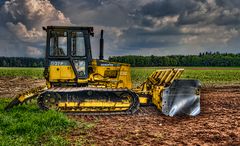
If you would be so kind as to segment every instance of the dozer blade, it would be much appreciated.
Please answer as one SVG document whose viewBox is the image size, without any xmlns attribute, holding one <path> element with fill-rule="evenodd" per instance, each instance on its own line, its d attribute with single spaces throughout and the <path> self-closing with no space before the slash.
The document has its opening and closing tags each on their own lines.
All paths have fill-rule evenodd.
<svg viewBox="0 0 240 146">
<path fill-rule="evenodd" d="M 170 116 L 183 115 L 197 116 L 200 112 L 200 82 L 197 80 L 174 80 L 172 84 L 164 90 L 162 98 L 162 112 L 166 115 Z"/>
<path fill-rule="evenodd" d="M 30 101 L 35 98 L 41 93 L 48 88 L 45 86 L 38 86 L 40 87 L 33 88 L 27 91 L 17 95 L 4 109 L 7 110 L 9 110 L 13 108 L 14 106 L 18 106 L 19 104 L 28 103 L 26 102 Z"/>
</svg>

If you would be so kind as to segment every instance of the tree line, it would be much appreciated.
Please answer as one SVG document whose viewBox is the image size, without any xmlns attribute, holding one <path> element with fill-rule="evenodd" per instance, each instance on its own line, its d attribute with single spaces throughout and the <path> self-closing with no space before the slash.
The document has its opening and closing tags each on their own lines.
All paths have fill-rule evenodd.
<svg viewBox="0 0 240 146">
<path fill-rule="evenodd" d="M 44 59 L 42 58 L 36 58 L 20 57 L 0 57 L 0 67 L 44 67 Z"/>
<path fill-rule="evenodd" d="M 230 67 L 228 66 L 235 67 L 240 67 L 240 54 L 224 53 L 214 52 L 216 53 L 208 52 L 204 52 L 206 53 L 201 53 L 198 55 L 181 55 L 161 56 L 153 56 L 155 55 L 147 56 L 117 56 L 109 57 L 109 60 L 115 62 L 119 62 L 131 64 L 131 66 L 136 67 L 140 67 L 161 66 L 209 66 Z"/>
<path fill-rule="evenodd" d="M 203 66 L 236 67 L 240 67 L 240 54 L 224 53 L 214 52 L 216 53 L 206 52 L 205 53 L 201 53 L 198 55 L 182 55 L 160 56 L 153 56 L 155 55 L 147 56 L 131 56 L 133 55 L 125 56 L 115 56 L 109 57 L 109 61 L 116 62 L 127 63 L 134 67 L 141 67 L 162 66 Z M 0 67 L 44 67 L 45 62 L 44 58 L 38 58 L 18 57 L 0 57 Z"/>
</svg>

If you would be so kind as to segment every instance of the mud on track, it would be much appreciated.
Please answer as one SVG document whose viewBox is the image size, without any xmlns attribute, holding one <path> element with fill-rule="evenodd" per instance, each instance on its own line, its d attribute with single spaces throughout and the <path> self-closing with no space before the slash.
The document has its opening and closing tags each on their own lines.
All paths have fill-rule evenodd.
<svg viewBox="0 0 240 146">
<path fill-rule="evenodd" d="M 196 117 L 176 117 L 172 118 L 163 115 L 153 107 L 145 107 L 140 109 L 139 113 L 133 115 L 113 116 L 106 116 L 102 117 L 98 116 L 69 116 L 69 117 L 80 121 L 84 120 L 95 124 L 95 127 L 83 133 L 81 129 L 74 130 L 65 136 L 70 142 L 74 143 L 80 139 L 84 138 L 84 141 L 80 142 L 86 145 L 92 144 L 101 145 L 240 145 L 240 85 L 233 85 L 235 86 L 209 87 L 203 87 L 201 94 L 201 114 Z M 44 80 L 31 79 L 27 78 L 6 78 L 0 77 L 0 97 L 12 97 L 16 94 L 26 90 L 32 87 L 34 87 L 45 84 Z"/>
</svg>

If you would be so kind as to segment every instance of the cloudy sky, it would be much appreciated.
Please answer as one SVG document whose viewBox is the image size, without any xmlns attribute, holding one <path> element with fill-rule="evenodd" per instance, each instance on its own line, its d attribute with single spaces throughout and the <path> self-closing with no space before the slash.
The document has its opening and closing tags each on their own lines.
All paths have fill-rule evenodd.
<svg viewBox="0 0 240 146">
<path fill-rule="evenodd" d="M 49 0 L 0 0 L 0 56 L 16 56 L 39 57 L 43 57 L 45 49 L 45 33 L 42 29 L 42 26 L 53 25 L 95 26 L 95 36 L 92 40 L 92 47 L 95 57 L 98 56 L 98 42 L 100 29 L 105 29 L 105 56 L 122 55 L 161 55 L 184 54 L 197 54 L 201 52 L 209 51 L 216 52 L 214 51 L 234 53 L 240 53 L 240 0 Z"/>
</svg>

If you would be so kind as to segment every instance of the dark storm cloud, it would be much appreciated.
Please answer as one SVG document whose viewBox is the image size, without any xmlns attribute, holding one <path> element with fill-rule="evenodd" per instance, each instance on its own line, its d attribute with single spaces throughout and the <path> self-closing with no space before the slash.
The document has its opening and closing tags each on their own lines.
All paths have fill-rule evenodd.
<svg viewBox="0 0 240 146">
<path fill-rule="evenodd" d="M 216 0 L 216 4 L 219 6 L 224 7 L 235 8 L 239 8 L 240 4 L 240 1 L 238 0 Z"/>
<path fill-rule="evenodd" d="M 182 25 L 191 24 L 204 23 L 210 25 L 208 24 L 225 25 L 238 25 L 240 22 L 240 1 L 230 0 L 226 1 L 218 0 L 214 1 L 210 0 L 212 1 L 200 1 L 194 4 L 198 5 L 194 11 L 190 12 L 187 10 L 183 13 L 180 14 L 179 20 L 179 24 Z"/>
<path fill-rule="evenodd" d="M 105 38 L 106 56 L 111 55 L 116 55 L 139 54 L 145 55 L 154 54 L 158 55 L 181 54 L 197 54 L 203 51 L 238 52 L 238 46 L 240 46 L 240 13 L 240 0 L 135 0 L 133 1 L 121 0 L 53 0 L 49 1 L 45 0 L 41 1 L 35 0 L 19 0 L 17 1 L 11 0 L 8 2 L 2 3 L 0 11 L 1 22 L 0 23 L 0 31 L 5 33 L 0 35 L 0 44 L 5 47 L 0 52 L 7 56 L 16 55 L 19 50 L 21 51 L 20 55 L 25 56 L 43 56 L 44 48 L 44 34 L 40 27 L 48 25 L 88 25 L 95 27 L 96 38 L 92 42 L 95 56 L 98 56 L 98 41 L 100 29 L 105 29 Z M 228 51 L 223 49 L 228 47 Z M 211 50 L 203 48 L 211 48 Z"/>
<path fill-rule="evenodd" d="M 123 48 L 127 48 L 129 50 L 136 50 L 140 48 L 153 48 L 172 47 L 178 44 L 174 43 L 172 43 L 171 37 L 172 36 L 181 35 L 181 32 L 175 27 L 168 26 L 161 29 L 153 30 L 144 30 L 144 28 L 135 28 L 131 27 L 126 30 L 123 31 L 123 34 L 119 40 L 120 40 L 119 45 Z M 172 39 L 176 39 L 173 41 L 177 42 L 176 38 L 172 38 Z M 125 41 L 121 41 L 121 40 L 123 40 Z"/>
<path fill-rule="evenodd" d="M 58 9 L 63 10 L 70 7 L 74 7 L 76 6 L 78 8 L 92 9 L 96 9 L 96 7 L 101 6 L 103 2 L 102 0 L 87 0 L 89 1 L 85 0 L 87 1 L 71 0 L 66 1 L 64 0 L 51 0 L 50 2 Z"/>
<path fill-rule="evenodd" d="M 203 23 L 209 24 L 226 25 L 237 25 L 240 21 L 240 1 L 238 0 L 215 0 L 217 1 L 211 0 L 162 0 L 158 1 L 155 1 L 147 4 L 140 9 L 137 13 L 142 16 L 150 16 L 155 17 L 161 19 L 162 17 L 169 16 L 179 15 L 178 25 L 185 25 Z M 146 21 L 142 20 L 142 25 L 148 25 L 148 26 L 152 24 L 151 21 Z"/>
<path fill-rule="evenodd" d="M 116 1 L 106 0 L 81 0 L 83 1 L 75 0 L 71 0 L 67 1 L 63 0 L 59 0 L 57 1 L 52 1 L 52 5 L 53 4 L 58 8 L 68 17 L 69 17 L 74 24 L 89 25 L 96 25 L 120 27 L 126 25 L 128 22 L 128 11 L 130 12 L 129 8 L 127 7 L 131 7 L 129 5 L 125 6 L 122 6 L 121 1 L 115 0 Z M 132 2 L 127 2 L 130 3 Z"/>
<path fill-rule="evenodd" d="M 194 1 L 190 0 L 158 0 L 160 1 L 155 1 L 147 4 L 141 8 L 140 13 L 142 13 L 146 15 L 150 15 L 155 17 L 159 17 L 175 15 L 182 13 L 186 11 L 190 12 L 194 11 L 197 7 L 197 6 Z"/>
<path fill-rule="evenodd" d="M 0 0 L 0 6 L 4 4 L 5 0 Z"/>
<path fill-rule="evenodd" d="M 163 35 L 167 37 L 167 35 L 171 38 L 169 47 L 173 46 L 184 47 L 188 46 L 193 47 L 204 47 L 209 46 L 213 47 L 211 51 L 217 48 L 223 48 L 221 47 L 230 48 L 233 46 L 239 45 L 239 43 L 230 41 L 233 39 L 239 38 L 240 8 L 239 1 L 226 1 L 204 0 L 194 1 L 196 0 L 188 0 L 184 1 L 180 0 L 163 0 L 159 1 L 155 1 L 147 4 L 140 9 L 137 14 L 141 20 L 138 27 L 142 28 L 141 34 L 150 34 L 152 33 L 161 39 Z M 176 16 L 178 20 L 174 21 L 169 21 L 170 16 Z M 162 19 L 165 23 L 161 23 Z M 154 31 L 149 31 L 149 29 L 152 30 Z M 138 30 L 136 33 L 140 32 Z M 163 46 L 158 46 L 160 48 Z M 237 50 L 235 48 L 235 53 Z M 141 46 L 141 43 L 138 45 Z M 166 48 L 166 46 L 162 47 Z"/>
</svg>

